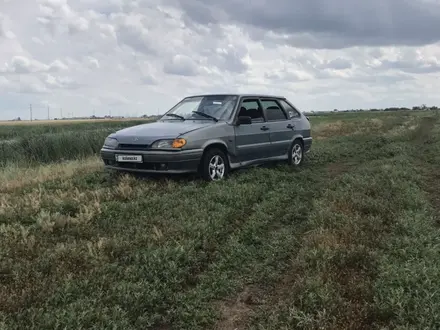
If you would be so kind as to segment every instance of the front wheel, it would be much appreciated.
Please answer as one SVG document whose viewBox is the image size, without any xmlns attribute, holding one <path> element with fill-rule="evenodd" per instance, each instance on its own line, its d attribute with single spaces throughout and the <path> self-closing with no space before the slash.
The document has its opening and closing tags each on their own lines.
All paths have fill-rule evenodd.
<svg viewBox="0 0 440 330">
<path fill-rule="evenodd" d="M 222 150 L 214 148 L 216 149 L 211 149 L 206 152 L 203 157 L 200 170 L 202 176 L 204 180 L 209 181 L 216 181 L 223 180 L 227 175 L 229 171 L 229 165 L 228 160 L 225 154 Z"/>
<path fill-rule="evenodd" d="M 298 167 L 303 163 L 304 155 L 304 150 L 303 146 L 302 141 L 297 139 L 293 142 L 289 152 L 289 156 L 288 163 L 293 166 Z"/>
</svg>

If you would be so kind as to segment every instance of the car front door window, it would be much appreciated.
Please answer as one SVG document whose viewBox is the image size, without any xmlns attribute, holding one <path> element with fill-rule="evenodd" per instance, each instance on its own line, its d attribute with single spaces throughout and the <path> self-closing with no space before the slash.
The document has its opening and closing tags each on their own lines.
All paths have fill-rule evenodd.
<svg viewBox="0 0 440 330">
<path fill-rule="evenodd" d="M 251 118 L 251 124 L 235 125 L 235 136 L 237 155 L 239 162 L 243 163 L 257 160 L 258 159 L 263 159 L 269 157 L 270 149 L 270 140 L 269 133 L 266 127 L 265 128 L 266 123 L 262 109 L 259 103 L 258 99 L 244 99 L 240 105 L 238 116 L 246 116 Z"/>
<path fill-rule="evenodd" d="M 263 112 L 257 100 L 244 100 L 241 105 L 240 109 L 239 116 L 247 116 L 251 117 L 252 123 L 259 123 L 264 122 L 264 119 Z"/>
</svg>

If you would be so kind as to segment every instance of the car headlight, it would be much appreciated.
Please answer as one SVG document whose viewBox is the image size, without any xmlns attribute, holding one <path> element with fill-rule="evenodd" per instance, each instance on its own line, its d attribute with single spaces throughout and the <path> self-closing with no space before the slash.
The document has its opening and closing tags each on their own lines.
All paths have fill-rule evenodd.
<svg viewBox="0 0 440 330">
<path fill-rule="evenodd" d="M 159 140 L 154 142 L 151 146 L 152 148 L 159 149 L 177 149 L 181 148 L 186 145 L 187 141 L 186 140 L 182 138 L 177 138 L 179 139 L 175 139 Z"/>
<path fill-rule="evenodd" d="M 118 145 L 118 143 L 117 139 L 109 137 L 108 137 L 105 139 L 104 146 L 111 149 L 116 149 Z"/>
</svg>

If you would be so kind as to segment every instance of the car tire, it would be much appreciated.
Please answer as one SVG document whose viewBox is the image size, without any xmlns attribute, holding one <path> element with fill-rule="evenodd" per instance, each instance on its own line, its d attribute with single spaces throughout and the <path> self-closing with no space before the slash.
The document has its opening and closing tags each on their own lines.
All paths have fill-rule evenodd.
<svg viewBox="0 0 440 330">
<path fill-rule="evenodd" d="M 217 148 L 209 149 L 205 152 L 200 165 L 200 173 L 202 177 L 205 181 L 219 181 L 225 179 L 229 172 L 229 163 L 228 158 L 223 151 Z"/>
<path fill-rule="evenodd" d="M 304 147 L 303 142 L 299 139 L 295 139 L 297 140 L 294 140 L 289 150 L 288 159 L 288 164 L 295 167 L 298 167 L 302 165 L 304 160 Z"/>
</svg>

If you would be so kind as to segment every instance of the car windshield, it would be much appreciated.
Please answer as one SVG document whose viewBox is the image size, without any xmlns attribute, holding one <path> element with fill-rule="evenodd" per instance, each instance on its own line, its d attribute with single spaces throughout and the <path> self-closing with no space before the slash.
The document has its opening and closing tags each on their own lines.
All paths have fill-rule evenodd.
<svg viewBox="0 0 440 330">
<path fill-rule="evenodd" d="M 236 95 L 209 95 L 207 96 L 198 96 L 185 98 L 164 115 L 163 119 L 178 120 L 225 120 L 229 118 L 232 113 L 238 98 Z"/>
</svg>

